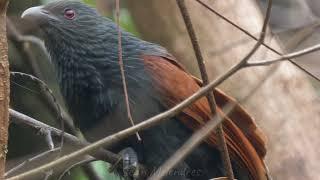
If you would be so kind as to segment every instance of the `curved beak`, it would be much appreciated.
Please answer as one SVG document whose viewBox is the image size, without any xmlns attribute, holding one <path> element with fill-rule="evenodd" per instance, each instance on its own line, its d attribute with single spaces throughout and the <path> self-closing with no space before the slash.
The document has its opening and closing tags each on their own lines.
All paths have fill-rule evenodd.
<svg viewBox="0 0 320 180">
<path fill-rule="evenodd" d="M 37 7 L 33 7 L 29 8 L 22 13 L 21 18 L 23 19 L 30 20 L 38 24 L 41 24 L 49 20 L 50 19 L 58 19 L 48 11 L 43 8 L 43 6 L 35 6 Z"/>
</svg>

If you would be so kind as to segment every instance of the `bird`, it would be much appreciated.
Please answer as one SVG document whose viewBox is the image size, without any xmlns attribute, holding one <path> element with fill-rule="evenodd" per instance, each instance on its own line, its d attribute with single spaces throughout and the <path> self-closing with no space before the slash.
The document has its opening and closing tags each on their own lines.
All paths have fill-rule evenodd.
<svg viewBox="0 0 320 180">
<path fill-rule="evenodd" d="M 99 14 L 96 9 L 78 1 L 65 0 L 51 2 L 41 6 L 32 7 L 24 11 L 21 17 L 27 21 L 33 21 L 43 34 L 43 40 L 55 70 L 62 95 L 75 124 L 89 141 L 95 141 L 131 126 L 127 116 L 127 109 L 122 81 L 121 70 L 119 65 L 118 32 L 118 25 L 110 19 Z M 120 28 L 123 65 L 127 88 L 127 94 L 134 123 L 139 123 L 171 108 L 198 91 L 203 84 L 200 80 L 192 75 L 180 64 L 176 58 L 163 47 L 155 43 L 145 41 Z M 222 123 L 235 177 L 240 180 L 262 180 L 267 179 L 267 171 L 264 162 L 266 151 L 266 137 L 249 114 L 237 101 L 220 90 L 216 88 L 213 93 L 217 103 L 217 113 L 224 118 Z M 128 147 L 133 149 L 137 154 L 139 162 L 146 166 L 150 173 L 161 166 L 190 136 L 213 117 L 207 99 L 203 97 L 183 110 L 177 115 L 155 126 L 139 132 L 141 142 L 133 135 L 112 146 L 111 150 L 117 153 Z M 208 137 L 171 171 L 180 173 L 168 173 L 164 178 L 169 180 L 184 179 L 201 180 L 224 176 L 224 168 L 220 155 L 216 133 L 213 131 Z M 227 114 L 223 113 L 222 108 L 228 104 L 236 104 L 233 110 Z"/>
</svg>

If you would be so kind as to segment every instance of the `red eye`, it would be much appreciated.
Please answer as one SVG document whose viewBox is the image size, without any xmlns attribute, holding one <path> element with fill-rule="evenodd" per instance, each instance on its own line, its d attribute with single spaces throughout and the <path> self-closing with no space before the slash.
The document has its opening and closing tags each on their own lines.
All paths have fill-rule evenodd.
<svg viewBox="0 0 320 180">
<path fill-rule="evenodd" d="M 67 19 L 71 20 L 75 18 L 75 14 L 76 15 L 74 10 L 70 9 L 65 9 L 64 13 L 64 17 Z"/>
</svg>

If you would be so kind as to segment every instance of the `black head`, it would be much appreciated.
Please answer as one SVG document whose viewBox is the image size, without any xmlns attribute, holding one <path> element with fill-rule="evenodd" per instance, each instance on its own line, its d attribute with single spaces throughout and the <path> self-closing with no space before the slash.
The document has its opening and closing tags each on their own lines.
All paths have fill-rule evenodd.
<svg viewBox="0 0 320 180">
<path fill-rule="evenodd" d="M 77 1 L 62 0 L 60 1 L 55 1 L 42 6 L 32 7 L 24 11 L 21 17 L 32 21 L 36 23 L 42 28 L 49 28 L 53 26 L 67 27 L 72 28 L 72 27 L 76 28 L 80 26 L 84 26 L 95 25 L 97 21 L 102 18 L 95 9 L 88 6 L 82 3 Z M 94 22 L 93 19 L 97 19 Z"/>
<path fill-rule="evenodd" d="M 95 9 L 88 6 L 83 3 L 76 1 L 63 0 L 61 1 L 55 1 L 42 6 L 32 7 L 23 12 L 22 18 L 34 22 L 44 33 L 44 38 L 46 42 L 47 38 L 54 43 L 57 42 L 63 42 L 67 43 L 71 41 L 74 43 L 84 43 L 88 44 L 91 41 L 95 41 L 95 42 L 105 36 L 107 32 L 109 32 L 116 36 L 116 25 L 110 20 L 101 16 Z M 63 41 L 67 38 L 68 42 Z"/>
</svg>

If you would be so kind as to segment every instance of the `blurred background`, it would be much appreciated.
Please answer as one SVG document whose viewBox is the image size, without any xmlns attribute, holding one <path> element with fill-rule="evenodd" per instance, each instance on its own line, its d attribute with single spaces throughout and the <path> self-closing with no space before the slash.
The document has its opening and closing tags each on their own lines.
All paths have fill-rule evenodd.
<svg viewBox="0 0 320 180">
<path fill-rule="evenodd" d="M 273 67 L 272 75 L 270 68 L 257 68 L 253 70 L 245 70 L 221 85 L 222 89 L 238 99 L 244 96 L 248 90 L 262 78 L 270 75 L 270 78 L 253 97 L 244 104 L 249 111 L 266 133 L 269 140 L 267 162 L 274 179 L 318 179 L 320 175 L 319 155 L 320 143 L 320 110 L 319 101 L 320 83 L 289 63 L 282 63 Z M 195 75 L 199 73 L 190 43 L 174 0 L 147 0 L 131 1 L 121 1 L 121 26 L 128 31 L 146 40 L 161 44 L 171 52 Z M 192 0 L 187 0 L 205 58 L 210 76 L 213 79 L 223 72 L 242 57 L 251 48 L 255 41 L 250 38 L 218 17 L 208 11 Z M 320 0 L 274 0 L 270 25 L 271 29 L 266 42 L 280 52 L 291 52 L 320 43 Z M 20 20 L 21 13 L 29 7 L 49 2 L 51 0 L 11 0 L 9 5 L 8 18 L 9 58 L 11 71 L 18 71 L 32 74 L 46 82 L 53 91 L 59 102 L 63 106 L 63 101 L 55 77 L 53 68 L 46 54 L 37 44 L 22 42 L 21 35 L 28 35 L 38 36 L 39 32 L 33 32 L 30 26 Z M 56 127 L 60 127 L 57 117 L 57 113 L 48 95 L 35 83 L 27 79 L 19 77 L 11 77 L 11 108 Z M 246 0 L 218 2 L 211 0 L 203 0 L 209 5 L 254 35 L 258 37 L 262 20 L 261 12 L 265 11 L 267 0 L 254 1 Z M 48 148 L 43 138 L 34 131 L 11 123 L 10 128 L 8 163 L 8 170 L 26 159 L 44 151 Z M 315 76 L 320 78 L 320 63 L 319 59 L 320 51 L 296 59 L 297 63 Z M 97 8 L 100 13 L 114 20 L 115 0 L 83 0 L 88 4 Z M 91 166 L 101 179 L 118 179 L 106 172 L 107 164 L 100 162 L 95 162 Z M 70 179 L 85 180 L 92 179 L 89 173 L 81 168 L 75 168 L 63 179 Z M 254 61 L 277 56 L 265 48 L 260 48 L 258 55 L 254 55 Z M 64 117 L 72 122 L 64 107 Z M 66 130 L 72 133 L 71 129 Z"/>
</svg>

